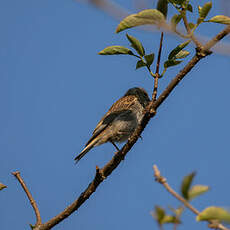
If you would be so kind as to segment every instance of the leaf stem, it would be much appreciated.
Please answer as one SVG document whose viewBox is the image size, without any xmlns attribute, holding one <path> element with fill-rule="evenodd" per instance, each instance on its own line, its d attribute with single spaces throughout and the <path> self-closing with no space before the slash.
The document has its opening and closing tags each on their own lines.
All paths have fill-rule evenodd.
<svg viewBox="0 0 230 230">
<path fill-rule="evenodd" d="M 185 27 L 187 31 L 188 36 L 190 37 L 197 47 L 197 48 L 201 49 L 203 47 L 201 43 L 197 40 L 190 28 L 189 25 L 186 14 L 186 10 L 184 9 L 182 9 L 181 12 L 182 17 Z"/>
</svg>

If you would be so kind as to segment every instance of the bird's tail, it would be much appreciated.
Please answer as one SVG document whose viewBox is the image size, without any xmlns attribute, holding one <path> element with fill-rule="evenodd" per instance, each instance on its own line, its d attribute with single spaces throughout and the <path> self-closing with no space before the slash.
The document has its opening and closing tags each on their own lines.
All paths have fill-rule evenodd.
<svg viewBox="0 0 230 230">
<path fill-rule="evenodd" d="M 93 140 L 84 148 L 80 154 L 76 157 L 75 157 L 74 161 L 75 159 L 75 164 L 77 164 L 80 159 L 87 153 L 96 145 L 97 141 L 95 138 L 94 140 Z"/>
</svg>

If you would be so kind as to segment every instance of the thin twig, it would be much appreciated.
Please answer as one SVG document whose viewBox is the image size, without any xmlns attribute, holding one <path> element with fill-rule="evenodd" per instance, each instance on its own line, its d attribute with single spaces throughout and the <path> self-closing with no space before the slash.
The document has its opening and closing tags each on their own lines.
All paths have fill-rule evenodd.
<svg viewBox="0 0 230 230">
<path fill-rule="evenodd" d="M 171 194 L 184 204 L 184 206 L 185 206 L 191 210 L 191 211 L 197 215 L 199 214 L 199 211 L 196 209 L 182 197 L 171 188 L 167 182 L 166 178 L 162 176 L 161 175 L 159 170 L 155 164 L 153 167 L 154 170 L 154 174 L 156 181 L 163 185 L 170 194 Z"/>
<path fill-rule="evenodd" d="M 158 56 L 156 68 L 156 74 L 160 75 L 159 74 L 160 61 L 161 57 L 162 47 L 164 34 L 165 33 L 161 32 L 160 45 L 159 47 Z"/>
<path fill-rule="evenodd" d="M 164 186 L 167 191 L 171 194 L 177 199 L 181 202 L 182 202 L 184 206 L 191 210 L 194 214 L 198 215 L 201 213 L 194 207 L 186 200 L 181 196 L 174 190 L 171 187 L 167 182 L 166 178 L 162 176 L 161 175 L 159 170 L 157 166 L 155 164 L 153 167 L 155 180 Z M 212 228 L 223 230 L 230 230 L 221 224 L 214 221 L 209 221 L 209 227 Z"/>
<path fill-rule="evenodd" d="M 189 26 L 188 20 L 187 19 L 186 10 L 183 10 L 182 13 L 182 17 L 185 27 L 187 31 L 188 36 L 190 37 L 197 47 L 197 48 L 201 49 L 202 47 L 202 45 L 194 35 Z"/>
<path fill-rule="evenodd" d="M 35 226 L 38 226 L 42 224 L 42 222 L 39 210 L 36 203 L 31 194 L 25 183 L 20 175 L 20 172 L 18 171 L 14 172 L 12 172 L 12 175 L 14 175 L 21 185 L 27 196 L 35 213 L 36 217 L 36 222 Z"/>
<path fill-rule="evenodd" d="M 176 230 L 178 225 L 180 225 L 178 223 L 174 223 L 173 226 L 173 230 Z"/>
<path fill-rule="evenodd" d="M 210 53 L 204 50 L 200 50 L 191 60 L 176 76 L 171 82 L 168 86 L 157 99 L 155 102 L 151 101 L 147 107 L 143 118 L 141 123 L 120 151 L 118 151 L 108 163 L 101 169 L 96 174 L 94 179 L 75 201 L 64 210 L 60 213 L 45 223 L 33 229 L 36 230 L 46 230 L 50 229 L 62 221 L 70 215 L 75 211 L 94 193 L 97 188 L 104 180 L 107 177 L 112 173 L 115 168 L 117 168 L 120 163 L 124 158 L 129 151 L 137 141 L 143 131 L 151 118 L 155 116 L 157 108 L 161 105 L 172 91 L 177 85 L 185 76 L 202 58 L 206 57 Z M 226 30 L 221 31 L 215 38 L 217 38 L 220 40 L 230 32 L 226 32 Z M 213 47 L 210 44 L 209 48 Z M 215 45 L 216 42 L 212 44 Z M 225 228 L 221 230 L 226 230 Z"/>
<path fill-rule="evenodd" d="M 163 39 L 163 35 L 164 35 L 162 31 L 161 33 L 160 44 L 158 53 L 158 57 L 156 66 L 156 70 L 154 80 L 154 88 L 152 98 L 153 101 L 156 101 L 157 96 L 158 84 L 158 80 L 160 76 L 159 74 L 160 62 L 162 49 Z"/>
</svg>

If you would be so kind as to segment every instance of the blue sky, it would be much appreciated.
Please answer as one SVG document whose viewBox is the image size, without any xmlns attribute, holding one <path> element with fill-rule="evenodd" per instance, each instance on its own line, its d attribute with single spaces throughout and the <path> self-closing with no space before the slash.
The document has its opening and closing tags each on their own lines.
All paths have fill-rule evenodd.
<svg viewBox="0 0 230 230">
<path fill-rule="evenodd" d="M 0 13 L 0 26 L 1 30 L 0 43 L 0 102 L 1 106 L 0 121 L 0 181 L 8 186 L 0 195 L 0 217 L 1 229 L 28 229 L 28 223 L 35 224 L 35 217 L 27 198 L 15 178 L 11 175 L 12 171 L 19 170 L 38 204 L 44 222 L 60 212 L 80 194 L 94 177 L 96 164 L 101 167 L 111 159 L 114 149 L 110 143 L 93 149 L 75 166 L 73 159 L 84 147 L 97 123 L 113 102 L 122 96 L 127 89 L 136 86 L 144 87 L 150 94 L 153 87 L 153 80 L 145 69 L 135 70 L 135 58 L 125 56 L 98 56 L 98 52 L 108 45 L 129 45 L 124 33 L 114 34 L 118 22 L 109 16 L 91 6 L 73 1 L 59 0 L 21 1 L 11 0 L 1 2 Z M 229 105 L 230 65 L 229 56 L 214 54 L 199 63 L 188 75 L 158 110 L 158 114 L 149 124 L 142 135 L 143 139 L 138 141 L 125 160 L 99 188 L 95 194 L 73 215 L 54 228 L 58 230 L 79 228 L 83 230 L 94 229 L 153 229 L 158 228 L 150 214 L 155 205 L 178 207 L 179 203 L 158 184 L 154 181 L 152 165 L 157 164 L 162 173 L 173 187 L 178 190 L 183 176 L 195 170 L 197 174 L 194 183 L 210 185 L 212 189 L 192 203 L 199 211 L 210 205 L 230 207 L 230 189 L 229 180 L 230 168 L 229 125 L 230 109 Z M 157 51 L 160 34 L 133 29 L 128 32 L 142 41 L 148 53 Z M 204 223 L 196 223 L 194 215 L 187 210 L 183 216 L 183 223 L 179 229 L 202 229 L 207 227 Z M 166 60 L 169 51 L 182 41 L 173 37 L 165 36 L 162 59 Z M 160 92 L 167 85 L 184 64 L 169 70 L 160 82 Z M 213 36 L 222 29 L 222 25 L 206 25 L 198 31 L 206 36 Z M 210 16 L 221 14 L 220 6 L 216 2 Z M 131 4 L 126 3 L 125 7 L 132 11 Z M 189 49 L 194 52 L 193 46 Z M 202 4 L 206 1 L 198 1 Z"/>
</svg>

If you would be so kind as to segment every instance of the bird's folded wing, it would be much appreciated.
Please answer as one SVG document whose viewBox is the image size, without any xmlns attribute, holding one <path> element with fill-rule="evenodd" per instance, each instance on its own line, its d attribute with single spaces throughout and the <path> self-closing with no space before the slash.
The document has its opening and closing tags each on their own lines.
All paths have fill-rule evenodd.
<svg viewBox="0 0 230 230">
<path fill-rule="evenodd" d="M 92 136 L 86 144 L 86 146 L 103 131 L 104 131 L 106 127 L 107 127 L 111 124 L 113 120 L 121 114 L 130 109 L 130 108 L 135 102 L 137 100 L 135 96 L 130 96 L 125 98 L 126 97 L 121 98 L 113 104 L 109 110 L 102 118 L 97 125 L 94 131 Z"/>
</svg>

